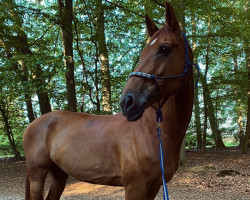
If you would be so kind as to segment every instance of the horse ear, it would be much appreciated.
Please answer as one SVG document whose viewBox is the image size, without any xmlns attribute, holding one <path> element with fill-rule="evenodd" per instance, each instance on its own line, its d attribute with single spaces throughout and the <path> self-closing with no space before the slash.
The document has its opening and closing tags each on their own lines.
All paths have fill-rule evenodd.
<svg viewBox="0 0 250 200">
<path fill-rule="evenodd" d="M 168 24 L 169 28 L 171 28 L 173 31 L 180 30 L 179 22 L 178 21 L 175 14 L 174 10 L 172 6 L 169 2 L 165 2 L 166 8 L 166 23 Z"/>
<path fill-rule="evenodd" d="M 159 30 L 159 28 L 155 25 L 153 21 L 148 15 L 147 13 L 145 17 L 148 34 L 150 35 L 151 38 L 155 32 Z"/>
</svg>

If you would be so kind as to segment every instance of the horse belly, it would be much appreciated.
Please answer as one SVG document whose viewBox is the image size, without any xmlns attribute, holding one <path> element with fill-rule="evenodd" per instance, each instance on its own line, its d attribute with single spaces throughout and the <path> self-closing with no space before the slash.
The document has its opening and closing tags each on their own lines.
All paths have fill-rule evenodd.
<svg viewBox="0 0 250 200">
<path fill-rule="evenodd" d="M 54 162 L 64 171 L 71 176 L 79 180 L 90 183 L 106 185 L 118 186 L 122 186 L 120 167 L 119 161 L 117 155 L 116 150 L 112 141 L 106 142 L 100 138 L 96 140 L 97 137 L 91 136 L 93 137 L 88 137 L 83 134 L 78 135 L 67 139 L 67 143 L 65 142 L 61 142 L 57 144 L 53 144 L 53 146 L 51 149 L 51 157 Z"/>
</svg>

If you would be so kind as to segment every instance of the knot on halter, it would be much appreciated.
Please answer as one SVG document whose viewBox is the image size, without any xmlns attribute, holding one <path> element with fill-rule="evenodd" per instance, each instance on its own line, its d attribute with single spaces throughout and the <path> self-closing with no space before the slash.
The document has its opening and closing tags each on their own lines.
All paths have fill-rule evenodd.
<svg viewBox="0 0 250 200">
<path fill-rule="evenodd" d="M 155 76 L 154 75 L 150 75 L 150 79 L 155 79 Z"/>
<path fill-rule="evenodd" d="M 157 109 L 156 112 L 156 121 L 159 123 L 163 121 L 162 112 L 160 109 Z"/>
</svg>

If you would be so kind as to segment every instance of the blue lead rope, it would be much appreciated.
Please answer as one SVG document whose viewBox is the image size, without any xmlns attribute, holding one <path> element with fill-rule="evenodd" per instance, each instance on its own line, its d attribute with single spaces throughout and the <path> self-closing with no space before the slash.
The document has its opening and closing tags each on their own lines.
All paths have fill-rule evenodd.
<svg viewBox="0 0 250 200">
<path fill-rule="evenodd" d="M 159 148 L 159 153 L 160 163 L 162 175 L 163 183 L 163 199 L 165 200 L 169 200 L 169 198 L 167 186 L 165 179 L 164 172 L 164 163 L 163 148 L 161 138 L 161 130 L 159 125 L 157 128 L 157 133 L 159 140 L 160 143 Z"/>
</svg>

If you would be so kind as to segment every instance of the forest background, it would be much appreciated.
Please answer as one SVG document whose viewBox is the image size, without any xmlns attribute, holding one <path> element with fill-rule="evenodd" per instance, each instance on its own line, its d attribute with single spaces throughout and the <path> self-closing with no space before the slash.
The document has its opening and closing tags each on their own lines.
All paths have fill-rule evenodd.
<svg viewBox="0 0 250 200">
<path fill-rule="evenodd" d="M 14 155 L 17 161 L 23 155 L 22 140 L 23 133 L 28 124 L 41 115 L 48 112 L 61 109 L 65 110 L 98 114 L 113 114 L 120 111 L 119 102 L 120 95 L 127 80 L 128 74 L 138 65 L 140 52 L 146 45 L 148 38 L 146 31 L 144 17 L 147 12 L 160 27 L 165 21 L 165 1 L 159 0 L 140 0 L 136 1 L 128 0 L 123 1 L 119 0 L 0 0 L 0 156 Z M 216 150 L 229 146 L 238 145 L 242 147 L 242 153 L 246 153 L 249 144 L 250 120 L 250 51 L 249 47 L 250 29 L 249 21 L 250 17 L 249 6 L 249 0 L 202 0 L 198 1 L 188 0 L 171 0 L 170 2 L 174 7 L 184 33 L 186 33 L 194 53 L 194 62 L 198 63 L 201 69 L 199 86 L 195 91 L 194 106 L 192 118 L 186 137 L 186 148 L 195 148 L 203 151 L 212 146 Z"/>
</svg>

